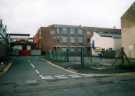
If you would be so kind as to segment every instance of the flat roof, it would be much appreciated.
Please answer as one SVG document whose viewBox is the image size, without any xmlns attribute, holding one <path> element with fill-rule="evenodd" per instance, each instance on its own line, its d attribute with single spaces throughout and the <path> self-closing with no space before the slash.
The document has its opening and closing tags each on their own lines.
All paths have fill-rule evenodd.
<svg viewBox="0 0 135 96">
<path fill-rule="evenodd" d="M 8 33 L 8 35 L 13 36 L 30 36 L 30 34 L 26 34 L 16 33 Z"/>
</svg>

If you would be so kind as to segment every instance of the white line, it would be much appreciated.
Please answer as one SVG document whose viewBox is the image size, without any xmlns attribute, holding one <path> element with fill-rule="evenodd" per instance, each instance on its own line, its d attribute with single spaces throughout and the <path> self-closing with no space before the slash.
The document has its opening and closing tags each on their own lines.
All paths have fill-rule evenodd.
<svg viewBox="0 0 135 96">
<path fill-rule="evenodd" d="M 39 76 L 42 80 L 43 75 L 39 74 Z"/>
<path fill-rule="evenodd" d="M 35 71 L 37 74 L 41 74 L 40 73 L 36 68 Z"/>
<path fill-rule="evenodd" d="M 31 64 L 32 68 L 36 69 L 35 68 L 35 65 L 31 63 L 30 66 Z"/>
<path fill-rule="evenodd" d="M 33 69 L 35 69 L 35 71 L 42 80 L 43 77 L 40 73 L 38 69 L 36 69 L 36 67 L 30 60 L 28 61 Z"/>
<path fill-rule="evenodd" d="M 64 75 L 57 75 L 53 76 L 56 77 L 58 79 L 68 79 L 68 77 Z"/>
<path fill-rule="evenodd" d="M 49 80 L 53 80 L 56 79 L 52 76 L 42 76 L 41 79 Z"/>
<path fill-rule="evenodd" d="M 68 75 L 69 77 L 74 78 L 79 78 L 83 77 L 77 74 L 71 74 L 73 75 Z"/>
<path fill-rule="evenodd" d="M 75 72 L 66 69 L 65 68 L 61 67 L 47 60 L 46 60 L 46 62 L 53 66 L 53 67 L 66 71 L 67 72 L 72 74 L 79 74 Z M 45 60 L 44 60 L 45 61 Z"/>
</svg>

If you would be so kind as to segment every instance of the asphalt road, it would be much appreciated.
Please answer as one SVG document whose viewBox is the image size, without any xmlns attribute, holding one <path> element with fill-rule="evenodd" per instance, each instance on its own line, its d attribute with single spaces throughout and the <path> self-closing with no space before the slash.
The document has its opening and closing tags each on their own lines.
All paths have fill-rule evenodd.
<svg viewBox="0 0 135 96">
<path fill-rule="evenodd" d="M 135 94 L 135 75 L 126 76 L 106 77 L 91 77 L 91 75 L 87 76 L 75 74 L 68 72 L 50 64 L 42 57 L 38 56 L 34 56 L 32 57 L 13 57 L 13 65 L 7 74 L 6 74 L 1 78 L 0 79 L 0 96 L 76 96 L 125 96 L 134 96 Z"/>
</svg>

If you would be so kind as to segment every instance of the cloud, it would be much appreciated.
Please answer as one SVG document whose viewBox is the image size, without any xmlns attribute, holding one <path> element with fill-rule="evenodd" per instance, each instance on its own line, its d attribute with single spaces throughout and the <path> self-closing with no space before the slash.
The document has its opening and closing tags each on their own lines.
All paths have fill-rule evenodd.
<svg viewBox="0 0 135 96">
<path fill-rule="evenodd" d="M 115 25 L 118 27 L 120 27 L 120 18 L 122 15 L 133 2 L 134 0 L 87 0 L 11 0 L 13 1 L 5 0 L 0 0 L 0 18 L 4 19 L 5 22 L 8 26 L 9 32 L 29 33 L 33 35 L 37 30 L 40 26 L 46 26 L 50 24 L 67 24 L 91 26 L 109 27 L 113 27 Z"/>
</svg>

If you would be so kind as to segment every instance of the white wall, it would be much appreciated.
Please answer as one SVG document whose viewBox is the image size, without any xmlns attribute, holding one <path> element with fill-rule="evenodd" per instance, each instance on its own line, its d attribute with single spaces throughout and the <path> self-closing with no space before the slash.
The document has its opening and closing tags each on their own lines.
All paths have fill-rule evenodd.
<svg viewBox="0 0 135 96">
<path fill-rule="evenodd" d="M 108 48 L 119 49 L 121 46 L 121 39 L 115 39 L 111 37 L 102 37 L 97 33 L 95 31 L 91 40 L 91 44 L 94 39 L 95 43 L 95 47 L 98 47 L 108 49 Z"/>
</svg>

